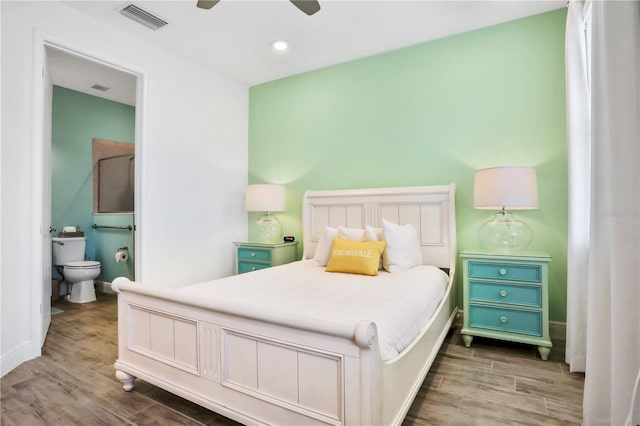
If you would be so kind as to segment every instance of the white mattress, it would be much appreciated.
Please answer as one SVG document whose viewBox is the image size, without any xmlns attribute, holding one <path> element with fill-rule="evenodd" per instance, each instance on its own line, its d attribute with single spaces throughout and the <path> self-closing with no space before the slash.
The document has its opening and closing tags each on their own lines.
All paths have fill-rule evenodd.
<svg viewBox="0 0 640 426">
<path fill-rule="evenodd" d="M 327 272 L 313 260 L 304 260 L 280 266 L 212 281 L 181 287 L 178 291 L 190 292 L 201 300 L 214 300 L 238 312 L 244 309 L 255 313 L 269 309 L 285 313 L 291 318 L 311 318 L 356 325 L 361 320 L 371 320 L 377 325 L 381 356 L 386 361 L 395 357 L 414 339 L 433 314 L 444 295 L 448 281 L 447 275 L 437 267 L 425 265 L 416 267 L 404 272 L 391 274 L 381 270 L 376 277 L 360 275 Z"/>
</svg>

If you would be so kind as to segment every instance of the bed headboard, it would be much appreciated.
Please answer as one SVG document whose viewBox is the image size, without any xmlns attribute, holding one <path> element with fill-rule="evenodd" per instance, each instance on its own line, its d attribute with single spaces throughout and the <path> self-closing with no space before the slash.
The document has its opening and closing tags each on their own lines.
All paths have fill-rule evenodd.
<svg viewBox="0 0 640 426">
<path fill-rule="evenodd" d="M 402 225 L 411 223 L 418 231 L 424 263 L 444 268 L 454 268 L 456 259 L 455 196 L 455 183 L 450 185 L 364 189 L 314 191 L 306 191 L 303 200 L 303 223 L 304 259 L 312 258 L 320 238 L 326 226 L 344 226 L 354 228 L 363 228 L 367 225 L 382 228 L 382 218 Z"/>
</svg>

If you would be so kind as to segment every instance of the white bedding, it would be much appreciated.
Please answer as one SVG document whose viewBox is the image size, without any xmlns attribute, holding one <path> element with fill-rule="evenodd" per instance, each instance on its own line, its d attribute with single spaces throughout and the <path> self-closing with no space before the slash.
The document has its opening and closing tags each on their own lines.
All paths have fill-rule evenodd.
<svg viewBox="0 0 640 426">
<path fill-rule="evenodd" d="M 437 267 L 425 265 L 418 266 L 404 272 L 391 274 L 381 270 L 375 277 L 354 274 L 330 273 L 311 259 L 212 281 L 181 287 L 177 291 L 191 293 L 203 301 L 209 300 L 218 305 L 222 303 L 237 313 L 247 309 L 256 312 L 276 310 L 291 318 L 311 318 L 342 323 L 355 326 L 361 319 L 376 322 L 382 360 L 388 361 L 397 356 L 418 334 L 437 308 L 445 292 L 448 281 L 447 275 Z"/>
</svg>

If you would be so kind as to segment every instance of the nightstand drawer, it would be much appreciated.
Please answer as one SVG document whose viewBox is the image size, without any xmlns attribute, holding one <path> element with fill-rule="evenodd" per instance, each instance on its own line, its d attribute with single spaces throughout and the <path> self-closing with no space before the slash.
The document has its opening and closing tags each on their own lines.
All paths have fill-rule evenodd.
<svg viewBox="0 0 640 426">
<path fill-rule="evenodd" d="M 542 336 L 542 312 L 538 311 L 529 311 L 469 304 L 469 327 L 481 328 L 536 336 Z"/>
<path fill-rule="evenodd" d="M 471 278 L 480 278 L 506 280 L 541 283 L 542 279 L 541 265 L 514 264 L 508 263 L 491 263 L 468 261 L 468 276 Z"/>
<path fill-rule="evenodd" d="M 236 273 L 240 274 L 251 271 L 285 264 L 296 260 L 296 256 L 297 242 L 268 243 L 250 242 L 234 242 L 236 249 Z"/>
<path fill-rule="evenodd" d="M 238 270 L 238 274 L 249 272 L 257 270 L 264 269 L 271 267 L 271 264 L 255 263 L 251 262 L 239 261 L 237 265 Z"/>
<path fill-rule="evenodd" d="M 480 302 L 490 302 L 513 305 L 540 308 L 542 307 L 542 287 L 539 285 L 523 285 L 495 282 L 469 280 L 469 301 Z"/>
<path fill-rule="evenodd" d="M 268 249 L 252 248 L 239 247 L 237 250 L 238 260 L 247 260 L 263 262 L 271 263 L 272 257 L 272 250 Z"/>
</svg>

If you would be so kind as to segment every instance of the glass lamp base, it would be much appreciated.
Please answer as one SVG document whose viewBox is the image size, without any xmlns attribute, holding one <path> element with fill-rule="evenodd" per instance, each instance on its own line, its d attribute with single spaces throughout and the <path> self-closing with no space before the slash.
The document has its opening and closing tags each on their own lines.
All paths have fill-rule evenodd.
<svg viewBox="0 0 640 426">
<path fill-rule="evenodd" d="M 529 227 L 524 223 L 514 219 L 512 213 L 507 211 L 500 211 L 495 213 L 494 218 L 481 226 L 478 231 L 478 237 L 482 246 L 489 249 L 516 250 L 521 250 L 527 248 L 532 240 L 532 233 Z"/>
<path fill-rule="evenodd" d="M 282 227 L 277 218 L 267 211 L 256 223 L 256 236 L 257 242 L 266 243 L 278 243 L 282 242 Z"/>
</svg>

